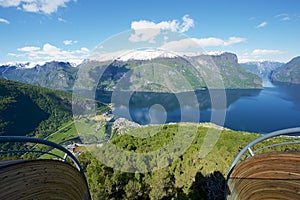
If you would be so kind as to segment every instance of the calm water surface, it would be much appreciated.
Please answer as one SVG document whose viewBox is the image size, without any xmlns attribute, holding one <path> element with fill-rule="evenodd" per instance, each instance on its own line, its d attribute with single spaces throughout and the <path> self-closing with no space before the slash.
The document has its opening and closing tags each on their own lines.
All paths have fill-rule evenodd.
<svg viewBox="0 0 300 200">
<path fill-rule="evenodd" d="M 227 113 L 226 117 L 225 126 L 235 130 L 242 130 L 254 132 L 258 132 L 265 133 L 281 129 L 287 128 L 296 127 L 300 126 L 300 106 L 299 87 L 287 88 L 272 87 L 270 88 L 264 88 L 257 96 L 247 97 L 241 97 L 235 102 L 230 105 L 227 109 Z"/>
<path fill-rule="evenodd" d="M 196 95 L 187 93 L 179 94 L 149 93 L 131 93 L 128 98 L 111 98 L 115 105 L 114 114 L 118 117 L 124 117 L 141 124 L 159 124 L 184 121 L 212 122 L 234 130 L 264 133 L 286 128 L 296 127 L 300 127 L 300 86 L 294 86 L 292 87 L 266 87 L 262 90 L 226 90 L 226 103 L 223 107 L 216 104 L 217 108 L 211 105 L 211 94 L 207 91 L 197 91 Z M 216 120 L 211 118 L 213 111 L 224 114 L 226 120 Z M 215 91 L 214 100 L 223 102 L 222 99 L 224 91 Z M 119 95 L 123 97 L 124 95 Z"/>
</svg>

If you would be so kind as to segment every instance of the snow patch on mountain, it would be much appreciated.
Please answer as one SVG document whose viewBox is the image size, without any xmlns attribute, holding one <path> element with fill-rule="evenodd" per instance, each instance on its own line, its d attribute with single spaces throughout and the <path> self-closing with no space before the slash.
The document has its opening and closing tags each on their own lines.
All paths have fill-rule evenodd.
<svg viewBox="0 0 300 200">
<path fill-rule="evenodd" d="M 117 58 L 116 60 L 121 61 L 138 60 L 150 60 L 158 58 L 172 58 L 179 57 L 173 53 L 167 52 L 168 51 L 158 50 L 136 50 L 128 53 Z"/>
<path fill-rule="evenodd" d="M 30 69 L 38 66 L 42 66 L 46 64 L 46 63 L 53 62 L 57 62 L 55 61 L 42 61 L 38 62 L 9 62 L 2 64 L 0 64 L 0 66 L 12 67 L 16 67 L 18 69 Z M 84 61 L 80 60 L 76 61 L 78 62 L 69 62 L 69 63 L 72 67 L 76 67 Z"/>
<path fill-rule="evenodd" d="M 118 57 L 116 60 L 121 61 L 138 60 L 150 60 L 160 58 L 167 58 L 186 57 L 194 57 L 202 55 L 207 55 L 216 56 L 224 54 L 226 52 L 221 51 L 201 52 L 179 52 L 173 53 L 168 51 L 160 50 L 135 50 Z"/>
</svg>

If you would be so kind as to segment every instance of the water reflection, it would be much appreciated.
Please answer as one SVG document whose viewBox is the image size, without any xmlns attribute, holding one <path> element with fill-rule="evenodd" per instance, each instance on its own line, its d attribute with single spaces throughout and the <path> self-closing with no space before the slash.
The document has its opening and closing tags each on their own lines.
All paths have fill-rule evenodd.
<svg viewBox="0 0 300 200">
<path fill-rule="evenodd" d="M 211 117 L 211 110 L 225 110 L 233 103 L 242 97 L 253 97 L 259 95 L 261 90 L 252 89 L 245 89 L 241 90 L 235 89 L 225 89 L 226 97 L 226 103 L 221 102 L 224 95 L 224 90 L 204 90 L 193 92 L 187 92 L 175 94 L 169 93 L 136 92 L 119 92 L 118 96 L 123 98 L 114 98 L 113 103 L 114 111 L 113 111 L 116 117 L 124 117 L 134 121 L 140 124 L 160 124 L 174 122 L 195 122 L 195 115 L 199 115 L 200 110 L 200 117 L 198 121 L 210 121 Z M 98 92 L 97 95 L 98 100 L 108 102 L 113 94 Z M 212 103 L 212 99 L 214 99 L 214 103 Z"/>
<path fill-rule="evenodd" d="M 282 129 L 300 126 L 300 86 L 287 86 L 264 88 L 263 90 L 249 89 L 229 89 L 225 90 L 227 103 L 222 106 L 216 103 L 212 107 L 211 96 L 213 95 L 215 101 L 222 98 L 221 94 L 222 90 L 215 90 L 211 91 L 205 90 L 197 91 L 194 93 L 182 93 L 178 94 L 162 93 L 136 92 L 125 92 L 118 96 L 122 97 L 114 100 L 114 113 L 117 117 L 123 117 L 143 125 L 152 123 L 159 124 L 174 122 L 195 122 L 195 116 L 199 117 L 197 122 L 212 122 L 234 130 L 254 132 L 262 133 L 266 133 Z M 217 120 L 212 120 L 212 112 L 226 112 L 225 124 L 219 124 Z M 97 92 L 97 96 L 98 100 L 110 103 L 112 94 L 107 92 Z M 181 102 L 184 98 L 184 103 Z"/>
</svg>

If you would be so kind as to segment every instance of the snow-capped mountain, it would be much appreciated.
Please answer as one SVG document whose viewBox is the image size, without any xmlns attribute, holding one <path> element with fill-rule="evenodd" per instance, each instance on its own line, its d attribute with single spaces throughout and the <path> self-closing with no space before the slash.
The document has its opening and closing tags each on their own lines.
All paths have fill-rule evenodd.
<svg viewBox="0 0 300 200">
<path fill-rule="evenodd" d="M 90 56 L 92 57 L 86 60 L 95 61 L 113 61 L 113 60 L 126 62 L 127 61 L 137 60 L 142 61 L 151 60 L 159 58 L 166 58 L 187 57 L 194 57 L 206 55 L 211 56 L 218 56 L 224 54 L 225 52 L 218 51 L 210 52 L 171 52 L 166 50 L 160 49 L 147 49 L 143 50 L 133 50 L 131 51 L 127 50 L 123 50 L 115 52 L 96 52 Z"/>
<path fill-rule="evenodd" d="M 38 66 L 42 66 L 46 64 L 47 63 L 56 62 L 58 61 L 41 61 L 39 62 L 9 62 L 2 64 L 0 64 L 0 66 L 12 67 L 19 68 L 28 69 L 33 68 Z M 70 66 L 75 67 L 76 67 L 81 63 L 83 62 L 80 60 L 76 62 L 65 62 L 70 64 Z M 63 61 L 62 63 L 64 63 Z"/>
<path fill-rule="evenodd" d="M 39 63 L 9 63 L 0 66 L 0 78 L 2 78 L 35 85 L 53 88 L 54 89 L 68 90 L 72 88 L 74 80 L 78 70 L 78 68 L 72 66 L 76 66 L 68 62 L 63 62 L 51 61 L 53 62 Z"/>
<path fill-rule="evenodd" d="M 42 65 L 45 63 L 43 62 L 42 62 L 37 63 L 33 62 L 19 63 L 17 62 L 9 62 L 2 65 L 3 66 L 11 67 L 22 68 L 32 68 L 38 65 Z"/>
<path fill-rule="evenodd" d="M 174 58 L 179 56 L 173 53 L 161 50 L 136 50 L 128 53 L 117 58 L 116 60 L 126 62 L 124 61 L 135 60 L 150 60 L 158 58 Z"/>
<path fill-rule="evenodd" d="M 180 88 L 184 85 L 179 76 L 174 76 L 174 74 L 179 73 L 188 80 L 195 90 L 203 89 L 207 87 L 221 87 L 215 83 L 216 69 L 222 74 L 225 88 L 261 88 L 261 79 L 257 76 L 242 69 L 238 62 L 237 56 L 233 53 L 221 52 L 208 53 L 204 52 L 188 54 L 179 54 L 161 50 L 136 50 L 121 54 L 110 61 L 88 59 L 82 62 L 78 67 L 74 67 L 75 65 L 68 62 L 61 62 L 55 61 L 37 64 L 30 63 L 18 64 L 13 64 L 0 66 L 0 78 L 31 84 L 63 90 L 72 90 L 76 79 L 78 70 L 86 66 L 91 69 L 85 78 L 92 80 L 98 81 L 97 89 L 102 90 L 112 91 L 125 74 L 131 76 L 130 81 L 132 81 L 125 90 L 133 89 L 134 83 L 146 83 L 140 88 L 144 88 L 148 91 L 160 91 L 163 89 L 156 84 L 150 84 L 153 80 L 152 73 L 146 73 L 147 69 L 138 68 L 140 71 L 133 71 L 137 74 L 131 75 L 133 73 L 126 73 L 140 65 L 151 63 L 153 59 L 156 62 L 161 62 L 168 66 L 172 70 L 164 71 L 160 74 L 171 78 L 175 88 Z M 204 62 L 202 64 L 195 66 L 192 64 L 196 59 L 200 63 L 201 59 L 207 60 L 208 57 L 215 65 Z M 190 61 L 186 57 L 193 57 Z M 150 67 L 155 67 L 155 65 L 150 65 Z M 163 77 L 161 80 L 167 79 Z M 85 81 L 82 86 L 87 83 Z M 243 81 L 240 80 L 243 76 Z M 99 81 L 99 77 L 102 79 Z"/>
</svg>

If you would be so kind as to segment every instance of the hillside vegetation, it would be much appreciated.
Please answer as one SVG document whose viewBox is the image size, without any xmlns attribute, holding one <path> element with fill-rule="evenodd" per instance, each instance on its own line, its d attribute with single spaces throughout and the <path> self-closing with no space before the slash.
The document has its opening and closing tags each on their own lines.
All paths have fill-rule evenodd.
<svg viewBox="0 0 300 200">
<path fill-rule="evenodd" d="M 0 109 L 0 135 L 18 135 L 22 136 L 27 135 L 40 137 L 44 137 L 51 133 L 55 132 L 59 126 L 71 119 L 72 115 L 72 106 L 71 104 L 72 94 L 60 91 L 56 91 L 49 89 L 2 79 L 0 79 L 0 92 L 1 96 Z"/>
<path fill-rule="evenodd" d="M 72 94 L 70 93 L 36 86 L 3 79 L 0 79 L 0 135 L 7 135 L 31 136 L 44 138 L 58 130 L 65 123 L 73 119 L 72 106 Z M 73 106 L 77 112 L 88 110 L 90 103 L 96 103 L 97 111 L 103 112 L 109 108 L 99 102 L 95 102 L 92 100 L 88 100 L 76 95 L 76 101 Z"/>
<path fill-rule="evenodd" d="M 259 136 L 258 134 L 242 132 L 238 132 L 226 129 L 223 130 L 218 141 L 211 151 L 203 159 L 199 154 L 201 146 L 207 133 L 207 129 L 216 130 L 212 124 L 183 124 L 188 129 L 197 128 L 196 135 L 192 143 L 185 153 L 182 155 L 169 166 L 152 172 L 144 173 L 125 173 L 106 166 L 92 156 L 95 154 L 85 153 L 79 156 L 79 160 L 84 167 L 93 199 L 198 199 L 224 199 L 224 195 L 225 177 L 234 158 L 241 149 L 248 143 Z M 110 141 L 121 149 L 138 153 L 155 151 L 163 147 L 171 141 L 175 136 L 178 130 L 178 124 L 170 125 L 148 126 L 131 130 L 129 133 L 115 138 Z M 292 138 L 276 138 L 267 141 L 257 146 L 257 148 L 274 142 L 295 140 Z M 119 164 L 125 168 L 134 168 L 126 158 L 119 160 Z M 271 149 L 272 151 L 281 150 L 295 150 L 300 146 L 291 147 L 283 146 Z M 140 138 L 134 137 L 131 135 L 151 135 L 153 131 L 158 133 L 147 138 Z M 145 165 L 149 162 L 156 162 L 156 159 L 150 159 L 145 161 Z"/>
</svg>

